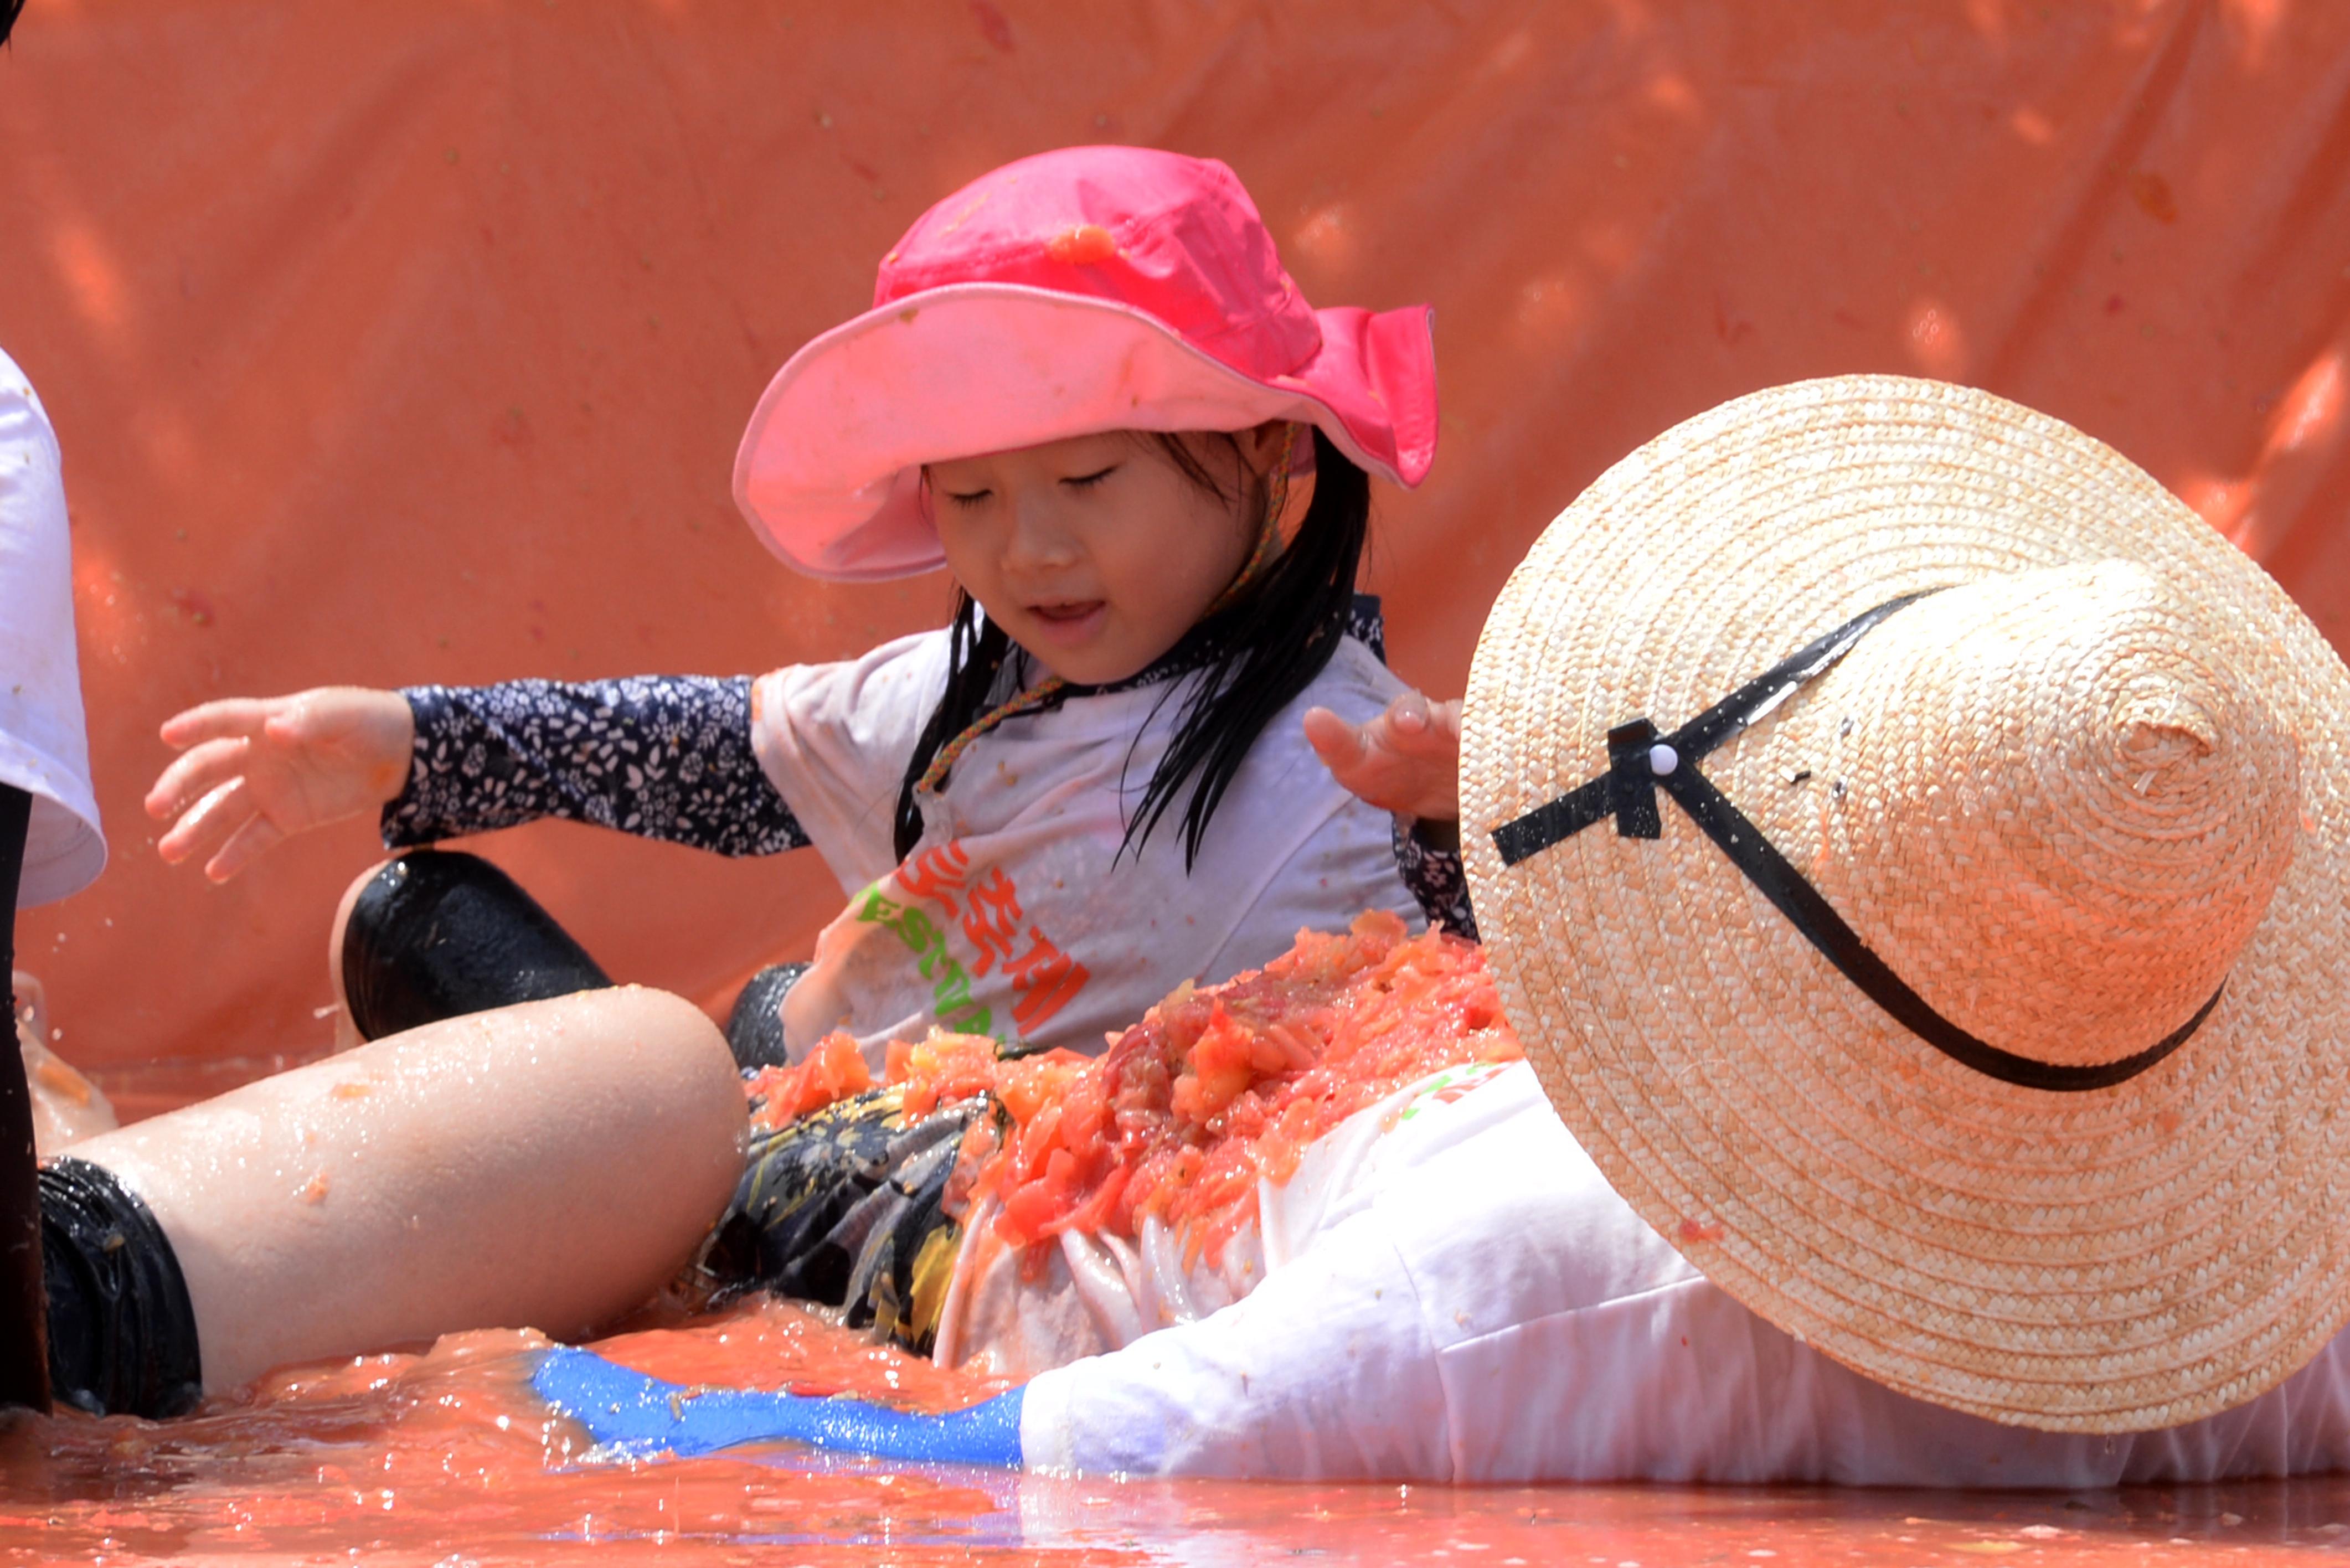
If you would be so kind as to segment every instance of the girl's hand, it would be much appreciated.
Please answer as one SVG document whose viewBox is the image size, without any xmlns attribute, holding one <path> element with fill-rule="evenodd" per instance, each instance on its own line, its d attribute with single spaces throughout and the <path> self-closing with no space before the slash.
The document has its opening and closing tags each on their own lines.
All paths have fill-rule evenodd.
<svg viewBox="0 0 2350 1568">
<path fill-rule="evenodd" d="M 1369 722 L 1357 726 L 1324 707 L 1308 710 L 1303 720 L 1307 739 L 1336 780 L 1350 792 L 1374 806 L 1427 821 L 1455 821 L 1459 815 L 1458 780 L 1461 708 L 1459 701 L 1432 703 L 1418 691 L 1405 691 Z"/>
<path fill-rule="evenodd" d="M 165 862 L 176 865 L 200 853 L 210 853 L 204 872 L 214 882 L 224 882 L 286 836 L 371 809 L 395 798 L 406 785 L 414 738 L 413 719 L 406 700 L 395 691 L 332 686 L 271 699 L 234 699 L 207 703 L 177 714 L 162 724 L 161 739 L 184 753 L 159 776 L 143 803 L 151 818 L 179 818 L 156 846 Z"/>
</svg>

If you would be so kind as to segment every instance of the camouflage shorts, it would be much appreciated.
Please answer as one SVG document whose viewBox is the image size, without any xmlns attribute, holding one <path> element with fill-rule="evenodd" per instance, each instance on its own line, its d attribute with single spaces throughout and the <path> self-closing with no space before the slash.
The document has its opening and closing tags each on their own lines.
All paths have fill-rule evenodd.
<svg viewBox="0 0 2350 1568">
<path fill-rule="evenodd" d="M 701 1261 L 701 1271 L 718 1301 L 760 1287 L 786 1297 L 846 1309 L 849 1327 L 868 1328 L 920 1355 L 931 1350 L 963 1232 L 945 1210 L 946 1193 L 969 1127 L 1000 1114 L 992 1098 L 973 1098 L 939 1106 L 919 1119 L 907 1117 L 901 1088 L 872 1090 L 754 1136 L 746 1170 Z"/>
</svg>

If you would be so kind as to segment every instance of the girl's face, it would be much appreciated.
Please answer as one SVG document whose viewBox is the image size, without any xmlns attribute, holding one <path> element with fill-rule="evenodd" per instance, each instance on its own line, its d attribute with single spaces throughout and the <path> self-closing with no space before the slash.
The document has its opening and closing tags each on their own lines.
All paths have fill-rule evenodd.
<svg viewBox="0 0 2350 1568">
<path fill-rule="evenodd" d="M 1072 438 L 1035 447 L 931 464 L 927 472 L 935 520 L 950 569 L 991 619 L 1054 673 L 1076 684 L 1102 684 L 1135 675 L 1172 647 L 1234 579 L 1254 549 L 1265 472 L 1278 452 L 1283 426 L 1274 423 L 1234 434 L 1232 445 L 1220 438 L 1181 437 L 1202 465 L 1241 500 L 1222 500 L 1181 472 L 1151 437 L 1116 432 Z"/>
</svg>

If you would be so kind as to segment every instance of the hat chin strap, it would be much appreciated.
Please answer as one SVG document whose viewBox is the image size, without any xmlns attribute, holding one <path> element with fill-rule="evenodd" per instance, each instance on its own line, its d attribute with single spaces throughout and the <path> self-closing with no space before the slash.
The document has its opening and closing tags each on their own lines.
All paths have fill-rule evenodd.
<svg viewBox="0 0 2350 1568">
<path fill-rule="evenodd" d="M 1869 629 L 1936 589 L 1890 599 L 1817 639 L 1665 738 L 1645 716 L 1608 731 L 1608 773 L 1494 829 L 1491 836 L 1504 866 L 1513 867 L 1611 815 L 1622 837 L 1657 839 L 1663 834 L 1657 791 L 1666 792 L 1806 940 L 1880 1008 L 1920 1039 L 1969 1068 L 2007 1084 L 2061 1093 L 2106 1088 L 2137 1076 L 2171 1054 L 2204 1023 L 2224 993 L 2225 982 L 2180 1028 L 2146 1049 L 2118 1060 L 2080 1066 L 2050 1064 L 1995 1047 L 1943 1017 L 1877 956 L 1798 869 L 1696 767 L 1699 760 L 1773 711 L 1804 686 L 1835 665 Z"/>
</svg>

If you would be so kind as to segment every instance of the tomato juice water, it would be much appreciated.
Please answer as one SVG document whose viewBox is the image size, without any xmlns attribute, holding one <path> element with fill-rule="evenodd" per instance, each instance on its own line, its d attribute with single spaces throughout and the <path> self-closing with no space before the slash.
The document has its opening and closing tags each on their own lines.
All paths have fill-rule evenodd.
<svg viewBox="0 0 2350 1568">
<path fill-rule="evenodd" d="M 452 1336 L 424 1352 L 371 1356 L 276 1373 L 252 1389 L 172 1423 L 67 1416 L 0 1417 L 0 1563 L 264 1562 L 286 1563 L 1437 1563 L 1492 1568 L 1534 1565 L 1886 1563 L 2252 1562 L 2350 1549 L 2350 1481 L 2336 1480 L 2067 1494 L 1654 1487 L 1456 1488 L 1061 1478 L 840 1458 L 778 1443 L 686 1460 L 607 1461 L 592 1457 L 584 1431 L 548 1412 L 527 1387 L 537 1336 L 499 1330 Z M 1001 1386 L 903 1356 L 795 1307 L 761 1300 L 686 1324 L 616 1336 L 598 1348 L 638 1369 L 670 1379 L 845 1393 L 925 1410 L 955 1408 Z"/>
<path fill-rule="evenodd" d="M 1065 1478 L 844 1458 L 779 1442 L 690 1459 L 609 1459 L 528 1386 L 545 1339 L 525 1332 L 484 1330 L 412 1350 L 281 1370 L 176 1422 L 0 1413 L 0 1568 L 18 1563 L 1253 1563 L 1283 1560 L 1596 1568 L 1868 1563 L 2252 1562 L 2350 1549 L 2350 1479 L 2067 1494 L 1654 1487 L 1463 1488 Z M 991 1087 L 1003 1096 L 1016 1134 L 1003 1145 L 1003 1185 L 1035 1189 L 1037 1236 L 1100 1209 L 1106 1224 L 1146 1199 L 1212 1231 L 1230 1226 L 1260 1175 L 1284 1176 L 1303 1139 L 1436 1063 L 1514 1057 L 1475 950 L 1360 924 L 1348 937 L 1309 940 L 1260 981 L 1170 997 L 1103 1059 L 1000 1070 L 991 1048 L 975 1057 L 986 1081 L 962 1085 L 946 1056 L 906 1078 L 909 1092 Z M 644 1323 L 597 1346 L 617 1361 L 672 1382 L 847 1395 L 933 1413 L 981 1402 L 1005 1385 L 910 1358 L 801 1308 L 760 1298 L 709 1316 Z M 163 1075 L 104 1085 L 132 1116 L 224 1086 Z M 1097 1090 L 1090 1120 L 1025 1104 L 1030 1073 Z M 815 1082 L 814 1067 L 789 1086 L 794 1103 L 819 1104 L 858 1085 Z M 1053 1156 L 1074 1173 L 1055 1186 Z"/>
</svg>

